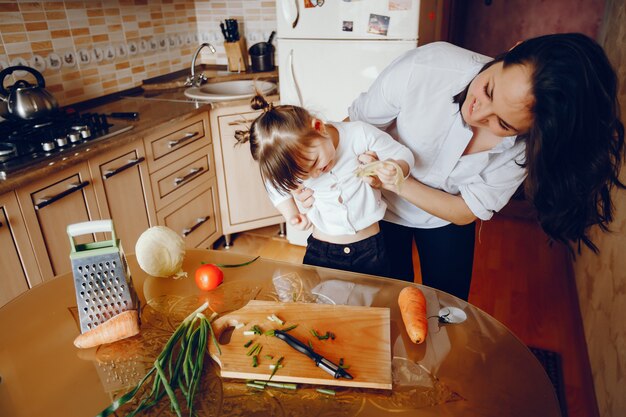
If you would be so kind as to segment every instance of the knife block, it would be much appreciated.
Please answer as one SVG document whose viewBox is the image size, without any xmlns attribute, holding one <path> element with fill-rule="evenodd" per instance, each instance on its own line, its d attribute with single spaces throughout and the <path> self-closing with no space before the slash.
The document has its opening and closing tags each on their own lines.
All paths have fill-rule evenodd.
<svg viewBox="0 0 626 417">
<path fill-rule="evenodd" d="M 227 57 L 228 63 L 228 71 L 237 72 L 246 71 L 248 67 L 248 52 L 245 44 L 245 40 L 246 39 L 242 38 L 235 42 L 225 42 L 224 46 Z"/>
</svg>

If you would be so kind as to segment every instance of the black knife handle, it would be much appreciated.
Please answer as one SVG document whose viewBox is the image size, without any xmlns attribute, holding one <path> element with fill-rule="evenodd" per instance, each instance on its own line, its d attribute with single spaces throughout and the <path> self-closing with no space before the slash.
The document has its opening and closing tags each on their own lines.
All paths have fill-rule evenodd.
<svg viewBox="0 0 626 417">
<path fill-rule="evenodd" d="M 312 351 L 309 347 L 297 339 L 290 335 L 284 332 L 279 330 L 275 330 L 274 335 L 278 338 L 284 341 L 297 351 L 306 355 L 317 363 L 321 360 L 321 356 Z"/>
</svg>

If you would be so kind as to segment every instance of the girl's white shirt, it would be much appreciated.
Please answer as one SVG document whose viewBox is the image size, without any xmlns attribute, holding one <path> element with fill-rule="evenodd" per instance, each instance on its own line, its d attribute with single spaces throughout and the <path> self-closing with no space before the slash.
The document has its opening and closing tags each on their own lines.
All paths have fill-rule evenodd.
<svg viewBox="0 0 626 417">
<path fill-rule="evenodd" d="M 411 168 L 414 163 L 413 153 L 406 147 L 397 142 L 388 134 L 366 123 L 357 121 L 348 123 L 338 122 L 330 122 L 339 132 L 339 142 L 336 150 L 334 167 L 328 172 L 321 175 L 317 178 L 310 178 L 303 181 L 303 186 L 314 191 L 314 204 L 306 213 L 313 225 L 322 232 L 329 235 L 352 235 L 383 219 L 387 206 L 382 199 L 380 190 L 374 189 L 357 177 L 355 172 L 359 166 L 358 156 L 367 151 L 375 151 L 380 160 L 392 159 L 406 161 Z M 275 206 L 292 197 L 277 190 L 268 183 L 265 183 L 269 196 Z"/>
<path fill-rule="evenodd" d="M 367 92 L 360 95 L 349 108 L 349 120 L 361 120 L 387 130 L 394 138 L 411 149 L 416 159 L 410 174 L 422 183 L 455 195 L 460 194 L 472 212 L 480 219 L 488 220 L 507 203 L 526 176 L 526 170 L 519 165 L 524 162 L 525 144 L 514 136 L 503 138 L 502 142 L 490 150 L 468 155 L 462 155 L 472 136 L 472 131 L 463 124 L 458 104 L 452 102 L 453 96 L 464 90 L 486 62 L 492 59 L 441 41 L 413 49 L 399 57 L 382 72 Z M 389 191 L 382 191 L 388 206 L 385 220 L 406 226 L 420 228 L 432 228 L 444 226 L 450 223 L 426 212 Z"/>
</svg>

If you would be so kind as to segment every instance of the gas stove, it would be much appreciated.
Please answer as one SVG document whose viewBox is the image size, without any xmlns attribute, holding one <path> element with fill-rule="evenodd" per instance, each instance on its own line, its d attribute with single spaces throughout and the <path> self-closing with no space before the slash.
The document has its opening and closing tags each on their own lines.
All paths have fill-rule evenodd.
<svg viewBox="0 0 626 417">
<path fill-rule="evenodd" d="M 36 121 L 7 121 L 0 122 L 0 180 L 5 180 L 19 171 L 29 167 L 34 167 L 46 161 L 52 162 L 58 158 L 75 153 L 95 140 L 101 140 L 131 130 L 133 125 L 111 121 L 106 115 L 94 113 L 60 114 L 50 118 Z"/>
</svg>

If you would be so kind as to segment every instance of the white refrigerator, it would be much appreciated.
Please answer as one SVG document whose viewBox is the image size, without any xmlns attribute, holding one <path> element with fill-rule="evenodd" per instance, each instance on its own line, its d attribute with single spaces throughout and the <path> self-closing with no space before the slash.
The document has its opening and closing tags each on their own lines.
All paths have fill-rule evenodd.
<svg viewBox="0 0 626 417">
<path fill-rule="evenodd" d="M 277 54 L 281 103 L 300 105 L 326 121 L 341 121 L 348 115 L 347 110 L 352 101 L 362 92 L 366 91 L 379 74 L 390 62 L 403 53 L 416 47 L 418 42 L 419 0 L 277 0 L 276 6 L 277 22 Z M 309 234 L 295 230 L 287 223 L 287 237 L 290 243 L 304 245 Z"/>
</svg>

